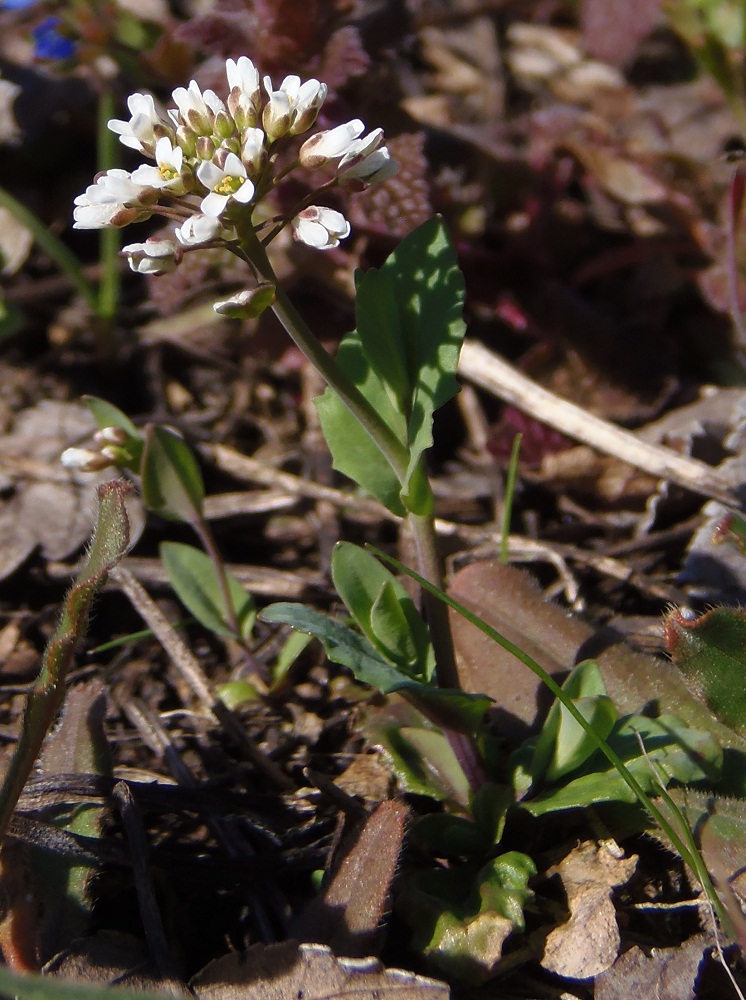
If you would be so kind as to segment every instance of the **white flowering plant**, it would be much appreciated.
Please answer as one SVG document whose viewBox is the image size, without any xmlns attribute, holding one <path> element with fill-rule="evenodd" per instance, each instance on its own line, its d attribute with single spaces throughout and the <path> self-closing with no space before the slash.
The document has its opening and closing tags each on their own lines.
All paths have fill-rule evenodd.
<svg viewBox="0 0 746 1000">
<path fill-rule="evenodd" d="M 134 271 L 152 276 L 177 269 L 185 254 L 211 248 L 225 248 L 249 264 L 253 285 L 213 307 L 225 317 L 253 317 L 269 307 L 327 384 L 327 392 L 317 400 L 320 420 L 337 468 L 399 516 L 408 519 L 417 542 L 420 573 L 435 586 L 442 582 L 434 535 L 434 503 L 422 456 L 432 443 L 432 413 L 457 391 L 456 371 L 462 335 L 463 281 L 442 222 L 433 219 L 408 236 L 381 269 L 357 276 L 357 329 L 344 340 L 336 357 L 331 356 L 301 318 L 274 273 L 267 248 L 286 226 L 296 241 L 316 250 L 332 250 L 351 233 L 343 212 L 325 203 L 336 187 L 359 192 L 393 177 L 398 168 L 378 128 L 368 132 L 359 118 L 326 130 L 312 131 L 328 91 L 324 83 L 288 75 L 277 87 L 247 58 L 227 59 L 225 97 L 194 82 L 173 91 L 173 107 L 162 109 L 151 95 L 137 92 L 128 99 L 129 118 L 109 120 L 109 127 L 124 145 L 150 160 L 131 171 L 115 168 L 102 173 L 74 202 L 74 227 L 81 229 L 122 228 L 158 215 L 175 222 L 174 233 L 129 244 L 122 251 Z M 191 522 L 205 541 L 206 526 L 201 515 L 202 491 L 188 447 L 151 430 L 139 441 L 136 430 L 99 401 L 91 406 L 106 436 L 96 449 L 76 449 L 62 456 L 68 466 L 98 468 L 110 461 L 141 473 L 144 496 L 154 510 Z M 375 638 L 388 650 L 392 666 L 429 685 L 435 677 L 445 687 L 458 687 L 447 618 L 439 602 L 427 597 L 429 631 L 386 577 L 379 581 L 388 601 L 396 605 L 401 635 Z M 304 173 L 310 192 L 287 213 L 272 215 L 276 189 L 296 172 Z M 337 586 L 344 598 L 359 567 L 338 559 Z M 380 595 L 368 594 L 369 607 L 354 609 L 365 619 Z M 113 441 L 111 426 L 118 427 L 125 437 Z M 221 590 L 229 605 L 229 588 L 223 579 Z M 162 470 L 176 468 L 175 481 Z"/>
<path fill-rule="evenodd" d="M 340 211 L 305 200 L 288 216 L 255 222 L 258 208 L 272 191 L 295 170 L 309 171 L 332 164 L 335 176 L 324 185 L 324 194 L 337 185 L 361 191 L 394 175 L 399 168 L 384 144 L 381 128 L 363 136 L 364 124 L 358 119 L 306 137 L 316 121 L 327 94 L 326 84 L 289 75 L 276 90 L 268 76 L 263 77 L 248 56 L 226 61 L 227 95 L 225 101 L 212 90 L 201 90 L 195 81 L 172 92 L 174 107 L 163 111 L 150 94 L 136 93 L 128 98 L 129 120 L 112 119 L 108 125 L 124 145 L 153 160 L 129 172 L 118 168 L 105 171 L 75 201 L 74 226 L 81 229 L 120 228 L 158 214 L 178 222 L 175 239 L 133 244 L 123 249 L 132 267 L 142 273 L 159 274 L 173 269 L 185 251 L 221 244 L 245 256 L 252 237 L 266 245 L 289 223 L 296 239 L 316 249 L 333 249 L 351 230 Z"/>
</svg>

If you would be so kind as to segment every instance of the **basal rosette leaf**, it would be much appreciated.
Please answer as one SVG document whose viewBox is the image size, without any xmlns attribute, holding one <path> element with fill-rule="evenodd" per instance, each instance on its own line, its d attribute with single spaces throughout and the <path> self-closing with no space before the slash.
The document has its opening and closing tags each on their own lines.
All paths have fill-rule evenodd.
<svg viewBox="0 0 746 1000">
<path fill-rule="evenodd" d="M 716 740 L 707 732 L 687 727 L 676 716 L 664 715 L 654 719 L 639 715 L 632 715 L 619 720 L 607 739 L 608 745 L 619 756 L 646 794 L 653 796 L 672 782 L 684 785 L 704 781 L 717 783 L 721 775 L 723 752 Z M 610 767 L 603 756 L 599 752 L 588 760 L 578 776 L 546 789 L 519 804 L 522 808 L 537 816 L 555 811 L 585 807 L 606 802 L 637 802 L 637 796 L 616 770 Z"/>
</svg>

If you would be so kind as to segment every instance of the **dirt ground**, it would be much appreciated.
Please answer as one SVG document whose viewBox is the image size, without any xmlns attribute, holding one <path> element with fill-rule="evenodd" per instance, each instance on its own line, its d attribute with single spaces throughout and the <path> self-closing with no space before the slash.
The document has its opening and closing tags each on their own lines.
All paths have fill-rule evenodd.
<svg viewBox="0 0 746 1000">
<path fill-rule="evenodd" d="M 26 697 L 94 523 L 96 485 L 113 475 L 63 469 L 60 452 L 89 442 L 94 424 L 80 397 L 94 395 L 119 407 L 140 428 L 154 422 L 178 429 L 198 456 L 208 495 L 206 515 L 223 558 L 259 606 L 294 600 L 339 615 L 329 564 L 335 542 L 372 543 L 412 565 L 414 545 L 400 524 L 333 470 L 313 402 L 324 386 L 270 313 L 245 321 L 216 316 L 210 305 L 243 288 L 244 265 L 220 251 L 188 255 L 174 273 L 143 277 L 119 258 L 111 308 L 95 308 L 18 215 L 19 203 L 80 260 L 86 282 L 106 282 L 97 233 L 72 229 L 72 203 L 97 173 L 96 122 L 106 90 L 120 119 L 129 93 L 146 89 L 166 102 L 176 86 L 223 87 L 225 59 L 247 55 L 275 80 L 291 72 L 328 83 L 322 128 L 358 117 L 383 133 L 401 171 L 381 186 L 338 197 L 353 233 L 323 255 L 281 236 L 272 261 L 294 304 L 330 351 L 354 324 L 354 271 L 380 265 L 401 239 L 434 214 L 443 216 L 465 277 L 467 337 L 458 396 L 435 415 L 435 444 L 428 455 L 451 591 L 561 678 L 587 648 L 622 642 L 624 666 L 603 676 L 624 713 L 643 710 L 650 676 L 669 667 L 661 622 L 672 606 L 700 612 L 746 601 L 746 562 L 737 547 L 712 542 L 727 509 L 743 500 L 746 328 L 738 314 L 746 256 L 737 218 L 744 112 L 742 84 L 746 35 L 707 60 L 702 31 L 656 0 L 306 0 L 81 1 L 80 6 L 38 2 L 0 5 L 0 254 L 4 263 L 0 338 L 0 741 L 6 762 L 17 742 Z M 399 895 L 411 872 L 447 870 L 447 858 L 429 856 L 411 832 L 419 820 L 446 807 L 407 788 L 374 734 L 384 702 L 310 643 L 283 674 L 276 665 L 288 632 L 259 619 L 247 644 L 213 634 L 188 615 L 170 586 L 158 549 L 163 542 L 196 542 L 187 526 L 147 512 L 135 491 L 129 505 L 135 544 L 101 593 L 68 677 L 67 708 L 22 797 L 0 858 L 1 944 L 8 967 L 177 994 L 188 981 L 198 997 L 425 996 L 445 981 L 455 995 L 521 1000 L 655 996 L 670 1000 L 738 995 L 717 953 L 742 977 L 736 942 L 716 928 L 693 874 L 628 806 L 509 818 L 500 850 L 527 851 L 535 865 L 523 931 L 471 925 L 469 973 L 460 978 L 415 942 L 417 921 Z M 512 749 L 541 723 L 548 701 L 511 658 L 506 667 L 456 621 L 455 638 L 464 689 L 494 698 L 493 738 Z M 508 543 L 512 571 L 498 566 L 508 463 L 516 433 L 523 434 Z M 50 15 L 76 47 L 65 59 L 46 58 L 31 33 Z M 714 878 L 741 905 L 730 878 L 745 862 L 739 838 Z M 88 840 L 65 839 L 72 812 L 88 814 Z M 125 231 L 124 243 L 159 232 L 156 218 Z M 139 160 L 120 145 L 119 165 L 131 170 Z"/>
</svg>

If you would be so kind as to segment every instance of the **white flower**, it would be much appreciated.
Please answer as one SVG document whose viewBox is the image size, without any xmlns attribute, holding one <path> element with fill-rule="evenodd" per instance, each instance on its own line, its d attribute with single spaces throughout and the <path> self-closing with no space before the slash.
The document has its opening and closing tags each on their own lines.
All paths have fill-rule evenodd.
<svg viewBox="0 0 746 1000">
<path fill-rule="evenodd" d="M 176 229 L 175 234 L 179 242 L 186 246 L 196 246 L 214 240 L 219 236 L 226 239 L 234 237 L 231 229 L 223 226 L 220 219 L 200 214 L 195 214 L 187 219 L 180 227 Z"/>
<path fill-rule="evenodd" d="M 364 130 L 364 124 L 360 119 L 356 119 L 331 129 L 317 133 L 304 142 L 301 147 L 299 155 L 301 164 L 309 169 L 321 166 L 336 158 L 344 155 Z"/>
<path fill-rule="evenodd" d="M 108 128 L 119 136 L 120 141 L 126 146 L 152 156 L 157 140 L 165 135 L 173 135 L 173 130 L 157 111 L 153 97 L 149 94 L 135 93 L 128 98 L 127 103 L 131 116 L 129 121 L 113 119 L 108 122 Z"/>
<path fill-rule="evenodd" d="M 307 130 L 315 121 L 327 94 L 327 86 L 314 79 L 309 80 L 302 84 L 298 76 L 290 75 L 285 78 L 277 91 L 273 90 L 271 79 L 268 75 L 263 80 L 269 99 L 263 113 L 263 125 L 270 138 L 274 140 L 286 134 L 297 135 Z"/>
<path fill-rule="evenodd" d="M 265 133 L 259 128 L 250 127 L 245 129 L 242 137 L 241 158 L 247 169 L 256 177 L 267 162 L 267 151 L 265 147 Z"/>
<path fill-rule="evenodd" d="M 260 105 L 260 84 L 259 73 L 253 62 L 247 56 L 242 56 L 236 61 L 230 58 L 226 62 L 226 73 L 230 91 L 227 102 L 228 108 L 234 119 L 239 130 L 255 126 L 258 119 L 258 109 Z"/>
<path fill-rule="evenodd" d="M 150 188 L 134 182 L 129 172 L 116 168 L 100 175 L 94 184 L 89 186 L 84 193 L 74 199 L 74 228 L 83 229 L 97 229 L 109 226 L 122 227 L 134 222 L 149 218 L 153 211 L 142 201 L 152 193 Z"/>
<path fill-rule="evenodd" d="M 330 249 L 338 246 L 340 239 L 346 238 L 350 232 L 350 225 L 342 214 L 330 208 L 317 206 L 310 206 L 299 213 L 291 222 L 294 238 L 316 249 Z"/>
<path fill-rule="evenodd" d="M 202 201 L 201 208 L 205 216 L 218 217 L 224 212 L 232 198 L 243 205 L 249 203 L 254 195 L 254 185 L 248 178 L 246 168 L 235 153 L 229 152 L 225 160 L 225 166 L 221 168 L 211 161 L 202 162 L 197 169 L 197 179 L 210 191 Z"/>
<path fill-rule="evenodd" d="M 184 253 L 168 240 L 151 238 L 142 243 L 136 243 L 123 247 L 121 253 L 127 256 L 130 268 L 137 273 L 157 275 L 172 272 L 177 266 L 177 254 Z"/>
<path fill-rule="evenodd" d="M 290 101 L 287 93 L 283 90 L 273 91 L 270 78 L 264 77 L 264 86 L 268 93 L 269 99 L 263 110 L 262 119 L 262 125 L 271 142 L 283 136 L 288 132 L 291 121 L 291 114 Z"/>
<path fill-rule="evenodd" d="M 226 108 L 222 101 L 212 90 L 206 90 L 203 94 L 196 82 L 192 79 L 188 89 L 178 88 L 173 91 L 173 99 L 179 111 L 169 110 L 169 114 L 176 125 L 185 124 L 199 135 L 204 135 L 208 136 L 212 134 L 216 115 L 221 112 L 226 113 Z"/>
<path fill-rule="evenodd" d="M 132 181 L 154 188 L 167 190 L 179 196 L 187 191 L 182 174 L 184 153 L 180 146 L 173 146 L 171 140 L 166 136 L 157 141 L 154 154 L 157 166 L 143 164 L 132 173 Z"/>
<path fill-rule="evenodd" d="M 94 441 L 100 445 L 114 445 L 120 447 L 124 446 L 128 440 L 128 434 L 122 427 L 113 425 L 102 428 L 95 432 L 93 436 Z"/>
<path fill-rule="evenodd" d="M 362 189 L 372 184 L 381 182 L 395 175 L 399 171 L 398 163 L 391 157 L 388 148 L 380 145 L 383 135 L 383 129 L 376 129 L 367 136 L 353 142 L 340 161 L 337 170 L 337 176 L 341 182 Z"/>
<path fill-rule="evenodd" d="M 290 134 L 295 135 L 301 134 L 313 125 L 317 118 L 320 109 L 327 95 L 327 85 L 314 79 L 309 80 L 302 84 L 297 76 L 287 76 L 280 87 L 287 92 L 289 97 L 292 115 Z"/>
</svg>

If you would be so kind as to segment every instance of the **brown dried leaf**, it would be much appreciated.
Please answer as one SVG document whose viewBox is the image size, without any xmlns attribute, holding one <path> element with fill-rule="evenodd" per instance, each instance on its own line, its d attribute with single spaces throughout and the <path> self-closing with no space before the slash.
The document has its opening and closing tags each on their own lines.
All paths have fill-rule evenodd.
<svg viewBox="0 0 746 1000">
<path fill-rule="evenodd" d="M 450 992 L 446 984 L 395 969 L 386 969 L 375 959 L 338 959 L 325 946 L 290 942 L 273 945 L 256 945 L 243 954 L 234 953 L 212 962 L 194 978 L 191 984 L 199 1000 L 299 1000 L 345 1000 L 446 1000 Z"/>
<path fill-rule="evenodd" d="M 79 939 L 45 965 L 44 971 L 66 980 L 77 980 L 88 984 L 119 985 L 142 990 L 154 990 L 165 985 L 150 964 L 146 948 L 142 941 L 130 935 L 117 931 L 102 930 L 94 935 Z"/>
<path fill-rule="evenodd" d="M 654 997 L 658 1000 L 694 1000 L 696 995 L 695 986 L 699 968 L 711 943 L 705 934 L 697 934 L 675 948 L 655 948 L 649 954 L 636 946 L 620 956 L 611 968 L 604 972 L 594 981 L 595 1000 L 627 1000 L 631 997 L 645 998 Z"/>
<path fill-rule="evenodd" d="M 558 606 L 547 601 L 530 575 L 514 567 L 489 562 L 472 564 L 455 575 L 449 593 L 528 654 L 558 680 L 582 659 L 593 658 L 598 662 L 607 691 L 621 712 L 639 712 L 644 705 L 655 705 L 659 713 L 674 712 L 690 727 L 708 729 L 724 746 L 746 751 L 746 741 L 717 721 L 706 706 L 691 694 L 673 663 L 636 652 L 624 644 L 615 632 L 593 629 Z M 496 700 L 495 714 L 502 734 L 521 737 L 543 716 L 547 705 L 546 692 L 534 673 L 454 612 L 450 612 L 460 676 L 465 691 L 487 694 Z"/>
<path fill-rule="evenodd" d="M 547 874 L 559 873 L 566 893 L 570 916 L 568 921 L 551 932 L 547 939 L 541 964 L 544 969 L 557 975 L 573 979 L 589 979 L 608 969 L 617 958 L 620 942 L 620 934 L 611 897 L 613 888 L 624 884 L 633 875 L 638 857 L 618 858 L 606 846 L 588 842 L 578 846 Z"/>
<path fill-rule="evenodd" d="M 569 140 L 566 145 L 606 192 L 614 198 L 626 205 L 639 205 L 664 202 L 668 196 L 668 189 L 639 163 L 625 157 L 615 150 Z"/>
<path fill-rule="evenodd" d="M 0 437 L 0 489 L 14 491 L 0 502 L 0 580 L 11 574 L 36 547 L 40 547 L 45 558 L 53 560 L 64 559 L 83 546 L 90 536 L 95 522 L 96 502 L 96 487 L 112 478 L 111 470 L 94 473 L 84 473 L 64 469 L 58 460 L 65 447 L 83 444 L 97 427 L 87 408 L 69 403 L 43 401 L 18 415 L 12 432 Z M 135 540 L 142 528 L 143 518 L 141 501 L 134 497 L 127 502 Z"/>
</svg>

